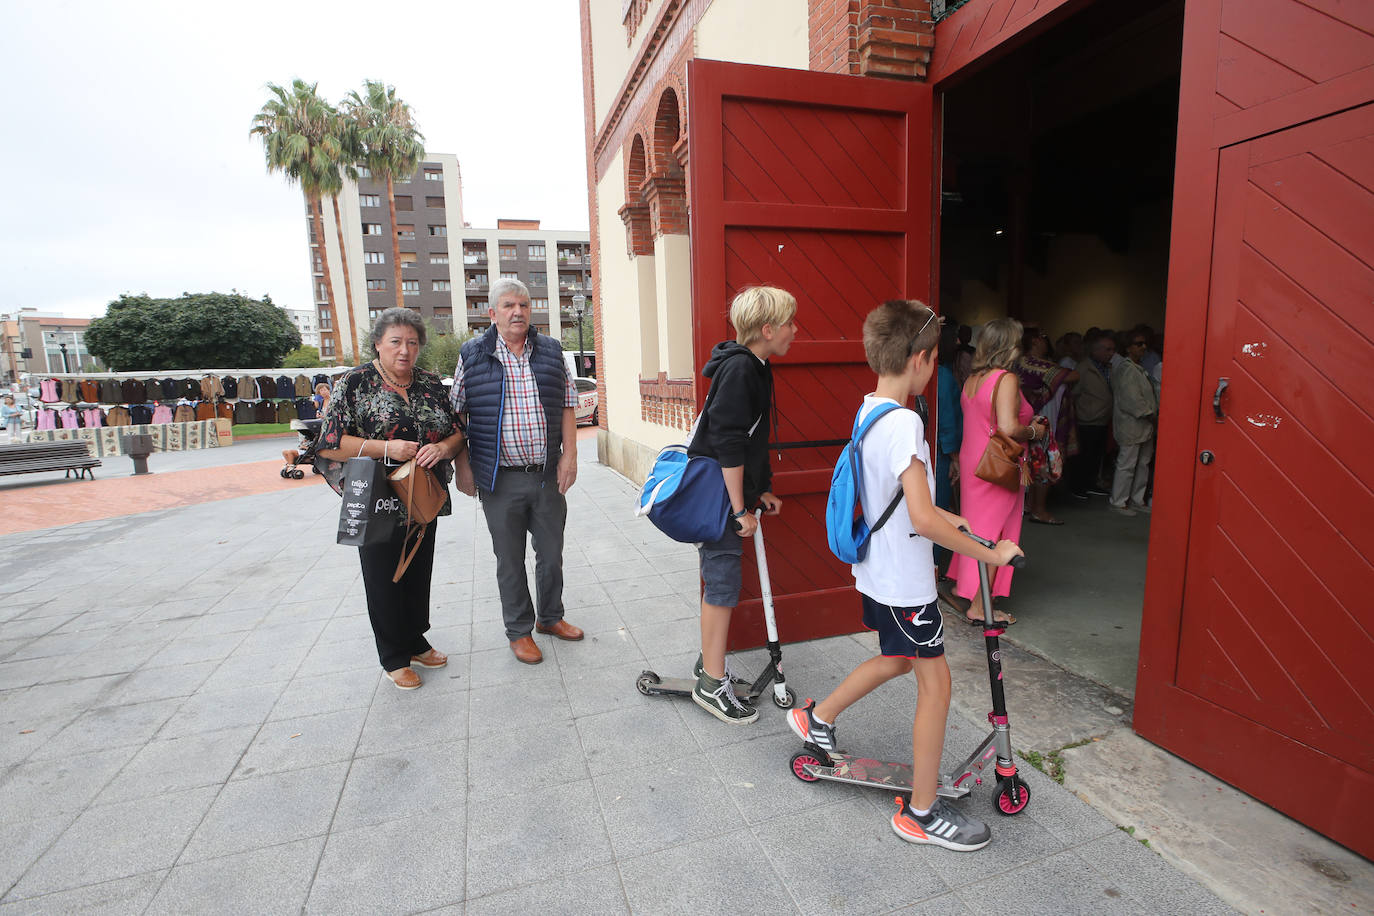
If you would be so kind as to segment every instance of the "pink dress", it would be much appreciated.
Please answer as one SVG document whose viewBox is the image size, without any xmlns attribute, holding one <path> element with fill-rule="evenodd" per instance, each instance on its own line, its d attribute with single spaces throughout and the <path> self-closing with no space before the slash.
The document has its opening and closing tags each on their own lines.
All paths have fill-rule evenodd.
<svg viewBox="0 0 1374 916">
<path fill-rule="evenodd" d="M 963 412 L 963 438 L 959 456 L 960 513 L 969 521 L 974 533 L 995 541 L 1008 539 L 1018 543 L 1021 532 L 1024 487 L 1013 492 L 978 478 L 975 471 L 996 425 L 991 400 L 995 384 L 1007 372 L 997 370 L 989 373 L 981 382 L 972 399 L 961 392 L 961 405 Z M 956 594 L 970 600 L 979 589 L 977 562 L 957 552 L 953 559 L 952 575 L 957 579 Z M 1013 571 L 1011 566 L 996 567 L 992 582 L 992 597 L 1008 596 Z M 1021 396 L 1018 421 L 1027 426 L 1034 415 L 1030 404 Z"/>
</svg>

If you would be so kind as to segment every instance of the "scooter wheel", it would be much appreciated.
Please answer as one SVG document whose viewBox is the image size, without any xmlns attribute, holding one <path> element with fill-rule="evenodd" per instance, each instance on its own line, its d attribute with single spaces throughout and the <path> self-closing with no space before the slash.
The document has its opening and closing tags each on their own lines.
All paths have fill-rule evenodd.
<svg viewBox="0 0 1374 916">
<path fill-rule="evenodd" d="M 1018 776 L 1013 776 L 1003 780 L 999 784 L 999 790 L 996 797 L 996 803 L 998 811 L 1005 816 L 1011 816 L 1019 813 L 1027 807 L 1030 799 L 1030 793 L 1029 786 Z"/>
<path fill-rule="evenodd" d="M 292 472 L 292 477 L 297 480 L 302 480 L 305 476 L 303 470 L 297 469 Z"/>
<path fill-rule="evenodd" d="M 773 695 L 773 701 L 778 708 L 783 709 L 790 709 L 795 705 L 796 697 L 794 693 L 790 688 L 786 688 L 783 697 L 779 698 L 775 692 Z"/>
<path fill-rule="evenodd" d="M 650 688 L 660 683 L 661 679 L 656 673 L 649 671 L 643 671 L 636 681 L 636 689 L 643 695 L 648 696 L 652 695 Z"/>
<path fill-rule="evenodd" d="M 807 772 L 803 767 L 821 765 L 821 761 L 808 751 L 802 751 L 793 755 L 790 762 L 791 770 L 794 776 L 801 781 L 809 783 L 819 781 L 819 777 Z"/>
</svg>

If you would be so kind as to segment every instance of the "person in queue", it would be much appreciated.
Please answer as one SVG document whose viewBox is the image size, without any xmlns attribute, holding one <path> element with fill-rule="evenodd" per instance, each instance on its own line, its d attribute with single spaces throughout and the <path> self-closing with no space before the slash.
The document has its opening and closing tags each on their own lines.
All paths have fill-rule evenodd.
<svg viewBox="0 0 1374 916">
<path fill-rule="evenodd" d="M 319 437 L 321 458 L 344 462 L 359 455 L 394 465 L 414 458 L 419 465 L 433 470 L 447 489 L 452 460 L 462 451 L 466 442 L 440 377 L 415 365 L 427 337 L 420 315 L 411 309 L 389 308 L 379 316 L 370 336 L 377 357 L 339 377 Z M 404 544 L 404 516 L 387 542 L 358 548 L 369 614 L 381 666 L 395 686 L 406 691 L 420 687 L 422 682 L 414 667 L 443 668 L 448 656 L 431 646 L 424 635 L 430 629 L 430 595 L 437 520 L 429 525 L 415 556 L 398 583 L 392 581 Z M 440 516 L 451 514 L 451 501 L 446 497 Z"/>
<path fill-rule="evenodd" d="M 465 419 L 470 442 L 469 465 L 459 464 L 460 490 L 476 489 L 491 535 L 506 634 L 516 660 L 528 664 L 542 663 L 543 655 L 531 634 L 535 631 L 569 641 L 583 640 L 584 631 L 564 620 L 562 559 L 567 506 L 565 496 L 577 477 L 576 418 L 577 395 L 558 340 L 532 328 L 529 289 L 518 280 L 502 279 L 493 283 L 488 296 L 492 325 L 484 334 L 463 344 L 455 370 L 450 403 L 456 415 Z M 533 541 L 538 608 L 531 600 L 525 567 L 526 535 Z"/>
<path fill-rule="evenodd" d="M 994 427 L 1020 443 L 1047 436 L 1048 424 L 1041 418 L 1032 424 L 1033 410 L 1022 395 L 1016 369 L 1024 329 L 1018 320 L 1008 317 L 989 322 L 980 335 L 969 377 L 962 390 L 961 405 L 964 419 L 963 439 L 960 451 L 960 513 L 970 522 L 972 530 L 993 541 L 1009 540 L 1020 543 L 1024 486 L 1012 491 L 977 477 L 976 470 Z M 957 553 L 952 568 L 957 587 L 945 595 L 947 601 L 963 613 L 968 623 L 980 626 L 984 619 L 976 560 Z M 996 570 L 992 585 L 992 597 L 1008 597 L 1013 571 L 1009 565 Z M 1015 623 L 1015 618 L 998 609 L 993 619 L 1008 625 Z"/>
</svg>

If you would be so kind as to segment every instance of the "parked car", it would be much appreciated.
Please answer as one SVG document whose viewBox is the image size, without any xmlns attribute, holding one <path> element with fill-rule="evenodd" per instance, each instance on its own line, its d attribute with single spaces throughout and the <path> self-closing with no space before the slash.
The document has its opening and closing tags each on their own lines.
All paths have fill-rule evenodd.
<svg viewBox="0 0 1374 916">
<path fill-rule="evenodd" d="M 586 421 L 595 426 L 598 422 L 599 410 L 599 398 L 596 379 L 576 377 L 573 380 L 577 392 L 578 404 L 575 412 L 576 420 L 579 425 Z"/>
</svg>

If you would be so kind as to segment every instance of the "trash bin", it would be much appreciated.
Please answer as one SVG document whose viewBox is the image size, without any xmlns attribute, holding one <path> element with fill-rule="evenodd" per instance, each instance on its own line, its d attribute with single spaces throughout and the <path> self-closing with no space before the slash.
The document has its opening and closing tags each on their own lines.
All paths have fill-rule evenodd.
<svg viewBox="0 0 1374 916">
<path fill-rule="evenodd" d="M 152 437 L 144 434 L 121 435 L 121 443 L 123 452 L 133 460 L 134 470 L 134 475 L 145 475 L 151 473 L 148 469 L 147 458 L 153 451 Z"/>
</svg>

